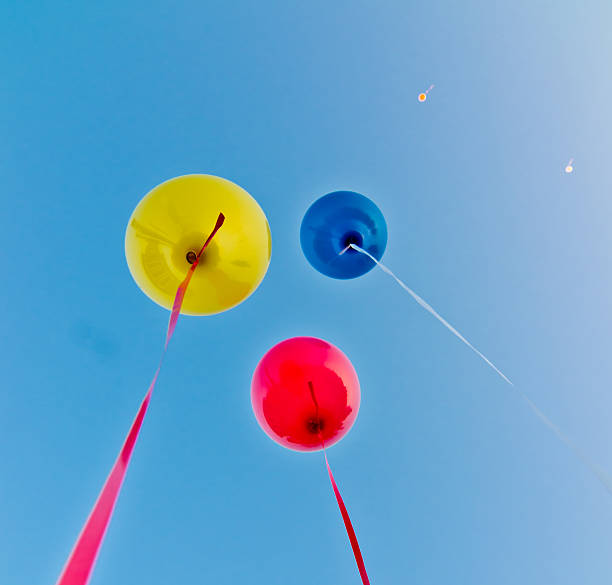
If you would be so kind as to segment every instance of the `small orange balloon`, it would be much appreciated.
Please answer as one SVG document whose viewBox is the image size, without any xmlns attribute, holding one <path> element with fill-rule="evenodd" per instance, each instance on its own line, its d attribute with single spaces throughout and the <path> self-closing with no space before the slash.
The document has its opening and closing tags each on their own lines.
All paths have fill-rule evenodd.
<svg viewBox="0 0 612 585">
<path fill-rule="evenodd" d="M 567 165 L 565 169 L 566 174 L 567 173 L 571 173 L 573 170 L 573 166 L 569 165 Z"/>
<path fill-rule="evenodd" d="M 418 99 L 420 102 L 424 102 L 426 99 L 426 94 L 424 93 L 420 93 L 418 97 Z"/>
</svg>

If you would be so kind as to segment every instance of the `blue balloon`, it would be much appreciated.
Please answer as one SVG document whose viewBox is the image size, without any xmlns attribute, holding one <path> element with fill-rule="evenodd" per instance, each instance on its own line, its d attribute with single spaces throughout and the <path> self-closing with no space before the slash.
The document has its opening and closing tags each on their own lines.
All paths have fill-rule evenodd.
<svg viewBox="0 0 612 585">
<path fill-rule="evenodd" d="M 300 237 L 302 249 L 307 259 L 314 268 L 325 275 L 339 279 L 349 279 L 363 275 L 376 265 L 372 260 L 360 252 L 351 248 L 340 254 L 351 243 L 363 248 L 379 261 L 382 257 L 387 243 L 387 229 L 385 220 L 380 210 L 369 198 L 352 191 L 336 191 L 323 196 L 313 203 L 307 211 L 301 224 Z"/>
</svg>

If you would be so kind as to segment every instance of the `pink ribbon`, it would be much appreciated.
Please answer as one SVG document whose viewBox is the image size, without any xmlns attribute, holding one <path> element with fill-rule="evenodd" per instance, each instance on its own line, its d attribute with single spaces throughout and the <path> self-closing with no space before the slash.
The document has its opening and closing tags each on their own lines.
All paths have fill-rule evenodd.
<svg viewBox="0 0 612 585">
<path fill-rule="evenodd" d="M 354 555 L 356 561 L 363 585 L 370 585 L 370 583 L 355 532 L 353 527 L 347 510 L 340 493 L 332 473 L 325 450 L 324 453 L 327 469 L 334 493 L 339 507 Z"/>
<path fill-rule="evenodd" d="M 105 534 L 107 530 L 118 496 L 126 474 L 131 456 L 136 442 L 171 338 L 174 332 L 187 288 L 203 252 L 213 237 L 223 224 L 225 217 L 220 213 L 214 228 L 197 255 L 185 278 L 177 289 L 169 321 L 164 348 L 158 367 L 115 463 L 81 532 L 58 580 L 56 585 L 86 585 L 89 580 Z"/>
<path fill-rule="evenodd" d="M 336 499 L 348 536 L 359 571 L 363 585 L 370 585 L 370 580 L 365 570 L 365 566 L 355 531 L 347 510 L 335 480 L 327 459 L 327 452 L 325 449 L 325 442 L 321 433 L 321 426 L 317 424 L 319 431 L 318 433 L 325 458 L 325 463 Z M 314 386 L 310 380 L 307 385 L 310 390 L 310 395 L 315 406 L 315 416 L 317 421 L 319 421 L 319 404 L 315 395 Z"/>
<path fill-rule="evenodd" d="M 353 527 L 346 507 L 344 503 L 334 478 L 327 457 L 324 439 L 322 437 L 320 424 L 317 425 L 319 429 L 318 434 L 324 454 L 327 469 L 332 486 L 345 526 L 362 581 L 363 585 L 370 585 L 370 583 L 355 532 Z M 313 402 L 315 406 L 315 416 L 317 421 L 319 421 L 319 407 L 312 381 L 308 381 L 308 385 Z"/>
</svg>

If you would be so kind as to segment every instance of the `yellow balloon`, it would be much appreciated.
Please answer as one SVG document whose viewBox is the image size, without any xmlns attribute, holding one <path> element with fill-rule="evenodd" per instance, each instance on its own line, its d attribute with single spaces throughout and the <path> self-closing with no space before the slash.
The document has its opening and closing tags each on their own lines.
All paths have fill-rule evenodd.
<svg viewBox="0 0 612 585">
<path fill-rule="evenodd" d="M 171 179 L 157 186 L 142 199 L 132 214 L 127 227 L 125 241 L 125 254 L 130 271 L 137 284 L 153 301 L 170 310 L 178 287 L 186 276 L 194 257 L 191 252 L 197 254 L 214 227 L 220 212 L 225 215 L 225 222 L 212 239 L 200 258 L 184 298 L 181 313 L 191 315 L 206 315 L 222 312 L 242 302 L 256 289 L 267 271 L 271 254 L 271 234 L 265 214 L 252 196 L 239 186 L 225 179 L 211 175 L 193 174 Z"/>
</svg>

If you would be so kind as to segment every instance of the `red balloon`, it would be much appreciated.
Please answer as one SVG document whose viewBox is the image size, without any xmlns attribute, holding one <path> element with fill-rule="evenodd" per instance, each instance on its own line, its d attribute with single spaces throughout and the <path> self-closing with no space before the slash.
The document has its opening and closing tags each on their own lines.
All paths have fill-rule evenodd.
<svg viewBox="0 0 612 585">
<path fill-rule="evenodd" d="M 260 425 L 271 438 L 282 446 L 299 451 L 315 451 L 336 443 L 348 432 L 357 417 L 360 401 L 360 388 L 357 375 L 350 361 L 338 348 L 321 339 L 309 337 L 295 337 L 284 341 L 271 348 L 260 361 L 254 373 L 251 386 L 251 397 L 253 410 Z"/>
</svg>

